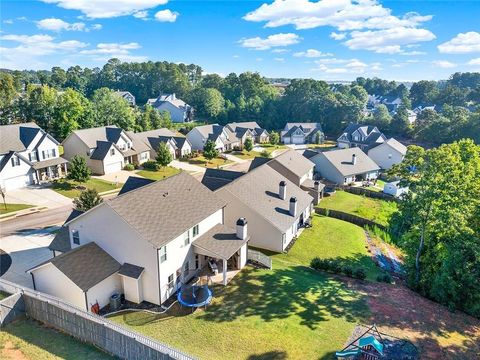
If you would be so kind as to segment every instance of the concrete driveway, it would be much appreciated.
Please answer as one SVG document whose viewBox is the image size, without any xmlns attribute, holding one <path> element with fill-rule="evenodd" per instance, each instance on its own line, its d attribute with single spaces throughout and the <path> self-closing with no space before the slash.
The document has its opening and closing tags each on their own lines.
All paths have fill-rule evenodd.
<svg viewBox="0 0 480 360">
<path fill-rule="evenodd" d="M 99 176 L 92 176 L 95 178 L 105 181 L 113 183 L 117 182 L 120 183 L 125 183 L 130 176 L 142 177 L 133 171 L 120 170 L 122 171 L 120 171 L 111 173 Z"/>
<path fill-rule="evenodd" d="M 175 168 L 187 171 L 194 173 L 201 172 L 199 173 L 203 173 L 206 171 L 206 167 L 202 167 L 188 163 L 189 162 L 184 162 L 176 160 L 174 160 L 168 165 Z"/>
<path fill-rule="evenodd" d="M 55 235 L 51 233 L 59 227 L 49 227 L 51 228 L 23 232 L 19 232 L 13 235 L 1 238 L 0 241 L 0 248 L 9 254 L 12 259 L 12 264 L 5 274 L 0 278 L 28 287 L 33 288 L 31 276 L 25 272 L 27 270 L 49 259 L 53 256 L 52 252 L 48 248 Z"/>
<path fill-rule="evenodd" d="M 30 186 L 28 187 L 9 191 L 6 195 L 6 203 L 29 204 L 37 206 L 45 207 L 53 209 L 54 208 L 62 207 L 73 204 L 71 199 L 60 194 L 49 188 L 38 186 Z"/>
</svg>

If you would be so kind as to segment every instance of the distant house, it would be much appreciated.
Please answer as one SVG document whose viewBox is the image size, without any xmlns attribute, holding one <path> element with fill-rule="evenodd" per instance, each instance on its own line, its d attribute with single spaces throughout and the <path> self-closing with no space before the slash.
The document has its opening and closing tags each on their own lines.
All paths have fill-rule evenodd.
<svg viewBox="0 0 480 360">
<path fill-rule="evenodd" d="M 182 100 L 176 97 L 175 93 L 172 94 L 161 95 L 157 98 L 148 100 L 147 103 L 156 109 L 160 111 L 167 111 L 170 115 L 172 122 L 181 123 L 193 121 L 194 108 L 187 104 Z"/>
<path fill-rule="evenodd" d="M 134 106 L 136 105 L 136 101 L 135 98 L 130 92 L 126 91 L 116 91 L 115 93 L 126 100 L 129 104 L 130 106 Z"/>
<path fill-rule="evenodd" d="M 366 152 L 371 148 L 375 147 L 383 142 L 387 139 L 385 135 L 375 126 L 359 124 L 350 123 L 343 132 L 341 136 L 337 140 L 337 146 L 340 148 L 345 148 L 358 147 Z"/>
<path fill-rule="evenodd" d="M 204 149 L 204 147 L 208 140 L 214 141 L 217 151 L 222 152 L 232 150 L 236 148 L 241 149 L 243 148 L 242 139 L 248 136 L 253 137 L 252 133 L 249 130 L 242 133 L 242 138 L 237 138 L 236 132 L 231 131 L 229 127 L 216 124 L 210 124 L 208 125 L 198 126 L 192 129 L 186 136 L 193 148 L 191 149 L 200 151 Z"/>
<path fill-rule="evenodd" d="M 16 124 L 0 126 L 0 184 L 1 188 L 7 191 L 24 187 L 30 185 L 63 177 L 67 172 L 66 166 L 68 161 L 59 155 L 59 144 L 54 138 L 39 127 L 34 123 L 24 123 L 22 124 Z"/>
<path fill-rule="evenodd" d="M 415 111 L 411 110 L 407 110 L 408 116 L 408 120 L 411 125 L 415 123 L 416 122 L 417 114 Z"/>
<path fill-rule="evenodd" d="M 226 201 L 208 189 L 185 171 L 164 180 L 138 186 L 136 180 L 133 188 L 114 198 L 108 200 L 71 220 L 64 225 L 67 229 L 71 250 L 29 270 L 33 276 L 35 288 L 88 310 L 97 302 L 102 307 L 107 305 L 112 294 L 123 294 L 126 300 L 136 303 L 144 301 L 160 305 L 176 293 L 179 288 L 203 271 L 207 271 L 208 262 L 216 264 L 220 277 L 211 280 L 226 285 L 229 278 L 247 264 L 247 244 L 250 237 L 246 218 L 226 221 L 225 211 Z"/>
<path fill-rule="evenodd" d="M 407 147 L 399 142 L 393 138 L 390 138 L 379 145 L 368 150 L 368 156 L 377 164 L 383 169 L 390 169 L 393 165 L 398 164 L 402 162 L 405 156 L 407 151 Z"/>
<path fill-rule="evenodd" d="M 397 197 L 401 197 L 404 194 L 408 192 L 408 188 L 406 187 L 400 187 L 400 181 L 392 181 L 394 182 L 385 183 L 384 185 L 383 192 L 390 195 Z"/>
<path fill-rule="evenodd" d="M 100 127 L 78 130 L 73 131 L 63 142 L 64 152 L 64 156 L 70 160 L 74 155 L 79 155 L 85 158 L 88 166 L 92 171 L 92 173 L 101 175 L 119 171 L 123 168 L 125 164 L 141 164 L 150 159 L 150 148 L 133 133 L 125 131 L 115 126 L 104 126 Z"/>
<path fill-rule="evenodd" d="M 315 172 L 320 176 L 331 182 L 341 185 L 351 184 L 358 181 L 373 180 L 377 178 L 380 167 L 359 148 L 355 147 L 351 148 L 320 152 L 309 159 L 315 164 Z"/>
<path fill-rule="evenodd" d="M 325 137 L 321 127 L 320 123 L 287 123 L 284 129 L 281 133 L 281 141 L 285 144 L 299 144 L 318 143 L 322 143 Z"/>
<path fill-rule="evenodd" d="M 234 122 L 226 125 L 230 130 L 237 133 L 237 131 L 245 131 L 242 129 L 249 129 L 254 138 L 252 139 L 256 143 L 265 143 L 269 142 L 269 134 L 267 130 L 259 126 L 257 122 Z M 237 136 L 238 138 L 238 133 Z"/>
<path fill-rule="evenodd" d="M 166 143 L 174 159 L 180 158 L 187 155 L 191 153 L 192 147 L 188 139 L 184 136 L 165 128 L 147 131 L 141 132 L 135 134 L 139 139 L 149 146 L 150 150 L 150 158 L 155 159 L 157 155 L 157 151 L 161 142 Z"/>
</svg>

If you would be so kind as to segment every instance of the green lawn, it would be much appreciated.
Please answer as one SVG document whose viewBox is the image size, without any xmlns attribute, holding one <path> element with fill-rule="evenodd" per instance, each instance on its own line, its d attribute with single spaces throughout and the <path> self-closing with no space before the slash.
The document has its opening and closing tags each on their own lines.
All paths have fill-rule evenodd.
<svg viewBox="0 0 480 360">
<path fill-rule="evenodd" d="M 204 156 L 201 155 L 191 159 L 186 160 L 191 164 L 211 168 L 215 168 L 232 163 L 232 161 L 223 159 L 223 158 L 218 157 L 208 161 L 207 160 Z"/>
<path fill-rule="evenodd" d="M 8 213 L 17 211 L 22 210 L 33 207 L 33 205 L 25 204 L 11 204 L 7 203 L 6 205 L 6 209 L 5 210 L 5 205 L 2 203 L 0 203 L 0 215 L 2 214 L 6 214 Z"/>
<path fill-rule="evenodd" d="M 7 292 L 0 291 L 0 301 L 11 295 L 12 294 L 5 293 Z"/>
<path fill-rule="evenodd" d="M 376 186 L 372 186 L 368 187 L 368 189 L 374 191 L 379 192 L 383 192 L 384 184 L 385 186 L 385 181 L 378 179 L 377 178 Z"/>
<path fill-rule="evenodd" d="M 381 270 L 376 266 L 366 248 L 366 242 L 364 230 L 360 227 L 344 221 L 314 214 L 312 219 L 313 226 L 304 230 L 288 254 L 270 254 L 273 258 L 283 262 L 302 265 L 309 266 L 312 258 L 317 257 L 324 259 L 334 259 L 338 260 L 345 265 L 349 265 L 355 269 L 361 267 L 367 271 L 367 278 L 374 281 Z"/>
<path fill-rule="evenodd" d="M 94 178 L 90 178 L 86 183 L 80 183 L 70 180 L 63 179 L 52 182 L 52 189 L 61 194 L 67 197 L 72 198 L 78 197 L 81 191 L 81 190 L 74 188 L 77 186 L 84 186 L 90 189 L 96 189 L 98 193 L 112 190 L 121 188 L 123 184 L 119 183 L 117 187 L 113 183 Z"/>
<path fill-rule="evenodd" d="M 322 151 L 332 150 L 332 149 L 336 148 L 337 144 L 335 141 L 326 141 L 322 144 L 308 144 L 307 147 L 311 149 L 314 149 Z"/>
<path fill-rule="evenodd" d="M 254 146 L 256 146 L 261 147 L 268 152 L 271 153 L 276 150 L 284 149 L 288 148 L 285 145 L 281 144 L 276 145 L 266 144 L 258 144 Z"/>
<path fill-rule="evenodd" d="M 113 320 L 202 359 L 323 359 L 332 358 L 334 352 L 342 348 L 357 323 L 365 322 L 369 315 L 369 310 L 363 295 L 350 289 L 341 282 L 325 274 L 300 266 L 288 266 L 274 259 L 274 270 L 263 270 L 246 267 L 225 287 L 218 285 L 213 288 L 214 296 L 213 302 L 205 310 L 199 309 L 192 314 L 189 309 L 181 311 L 176 308 L 163 315 L 154 315 L 143 313 L 122 314 L 112 317 Z"/>
<path fill-rule="evenodd" d="M 319 205 L 319 207 L 342 211 L 356 215 L 376 222 L 382 225 L 387 226 L 393 213 L 397 211 L 397 204 L 394 202 L 370 198 L 364 196 L 352 194 L 344 191 L 337 191 L 336 193 L 329 197 L 322 199 Z"/>
<path fill-rule="evenodd" d="M 247 160 L 252 159 L 256 157 L 260 157 L 262 153 L 254 151 L 248 151 L 244 150 L 242 151 L 234 151 L 230 154 L 237 157 L 243 159 Z"/>
<path fill-rule="evenodd" d="M 0 359 L 30 359 L 34 360 L 41 359 L 70 359 L 74 360 L 89 359 L 114 359 L 112 357 L 94 347 L 76 340 L 74 338 L 42 325 L 36 321 L 24 319 L 15 322 L 8 325 L 0 331 Z"/>
<path fill-rule="evenodd" d="M 167 166 L 157 171 L 149 170 L 142 170 L 137 172 L 137 174 L 143 177 L 153 180 L 159 180 L 164 179 L 177 174 L 181 171 L 180 170 L 169 166 Z"/>
</svg>

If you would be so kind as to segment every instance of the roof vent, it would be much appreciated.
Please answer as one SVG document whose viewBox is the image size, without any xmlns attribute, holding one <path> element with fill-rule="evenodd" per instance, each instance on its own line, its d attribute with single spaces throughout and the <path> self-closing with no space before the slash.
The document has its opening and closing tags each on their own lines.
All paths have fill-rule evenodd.
<svg viewBox="0 0 480 360">
<path fill-rule="evenodd" d="M 281 181 L 279 184 L 279 195 L 280 199 L 285 200 L 286 200 L 286 195 L 287 197 L 286 191 L 286 187 L 287 185 L 285 181 Z"/>
</svg>

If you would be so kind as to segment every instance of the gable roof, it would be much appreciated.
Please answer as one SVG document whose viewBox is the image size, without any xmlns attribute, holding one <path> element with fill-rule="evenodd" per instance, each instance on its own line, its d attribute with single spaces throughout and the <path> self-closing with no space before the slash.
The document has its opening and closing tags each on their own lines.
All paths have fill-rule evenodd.
<svg viewBox="0 0 480 360">
<path fill-rule="evenodd" d="M 50 263 L 54 266 L 81 289 L 85 292 L 120 269 L 120 264 L 94 242 L 90 242 L 53 258 L 36 266 L 28 271 L 29 272 L 43 265 Z"/>
<path fill-rule="evenodd" d="M 321 131 L 322 131 L 322 128 L 320 123 L 302 122 L 288 122 L 287 124 L 286 122 L 285 129 L 283 130 L 287 131 L 291 129 L 293 127 L 301 127 L 304 129 L 317 129 Z"/>
<path fill-rule="evenodd" d="M 271 160 L 268 164 L 273 167 L 275 167 L 275 164 L 279 164 L 300 178 L 312 170 L 315 164 L 295 150 L 289 149 Z"/>
<path fill-rule="evenodd" d="M 176 97 L 177 96 L 173 93 L 174 94 L 165 94 L 161 95 L 155 99 L 149 99 L 147 103 L 148 103 L 155 107 L 158 107 L 165 103 L 169 103 L 181 110 L 187 110 L 191 107 L 182 100 Z"/>
<path fill-rule="evenodd" d="M 71 250 L 71 246 L 68 226 L 63 226 L 63 225 L 56 234 L 54 238 L 48 247 L 49 250 L 54 251 L 58 251 L 64 253 Z M 67 218 L 64 223 L 65 224 L 82 214 L 84 212 L 74 209 Z"/>
<path fill-rule="evenodd" d="M 178 136 L 177 134 L 170 130 L 166 128 L 156 129 L 142 132 L 134 133 L 133 137 L 137 142 L 141 142 L 145 147 L 145 151 L 150 148 L 156 151 L 158 147 L 160 140 L 151 140 L 153 139 L 157 139 L 160 137 L 167 137 L 169 138 Z"/>
<path fill-rule="evenodd" d="M 10 151 L 20 152 L 25 150 L 31 143 L 38 133 L 41 132 L 45 133 L 42 129 L 32 122 L 28 123 L 24 123 L 7 125 L 0 125 L 0 154 L 4 154 Z"/>
<path fill-rule="evenodd" d="M 139 188 L 149 184 L 155 181 L 150 179 L 133 176 L 129 176 L 127 180 L 122 187 L 119 193 L 118 192 L 118 196 L 128 192 Z"/>
<path fill-rule="evenodd" d="M 212 254 L 217 257 L 222 259 L 227 260 L 237 252 L 250 238 L 249 236 L 245 239 L 239 239 L 237 236 L 235 231 L 222 224 L 217 224 L 198 238 L 194 240 L 192 244 L 194 248 L 205 251 L 209 254 Z"/>
<path fill-rule="evenodd" d="M 93 160 L 103 160 L 108 153 L 111 147 L 114 146 L 114 143 L 107 141 L 98 141 L 97 140 L 95 149 L 93 152 L 90 157 Z"/>
<path fill-rule="evenodd" d="M 309 159 L 318 154 L 320 152 L 310 149 L 309 150 L 308 148 L 304 150 L 302 154 L 305 158 Z"/>
<path fill-rule="evenodd" d="M 185 171 L 178 174 L 125 193 L 103 203 L 108 206 L 143 237 L 157 248 L 161 247 L 225 206 L 225 202 Z"/>
<path fill-rule="evenodd" d="M 111 142 L 116 143 L 119 139 L 123 130 L 122 129 L 112 125 L 113 126 L 105 126 L 85 129 L 75 130 L 73 133 L 79 137 L 89 148 L 95 148 L 97 145 L 97 141 Z"/>
<path fill-rule="evenodd" d="M 360 143 L 368 145 L 374 144 L 380 137 L 387 139 L 379 130 L 376 126 L 361 124 L 356 124 L 350 123 L 345 129 L 339 139 L 343 137 L 350 142 L 353 141 L 352 134 L 357 131 L 359 132 L 361 136 L 366 138 L 363 140 L 355 140 L 356 143 Z"/>
<path fill-rule="evenodd" d="M 246 128 L 252 130 L 259 128 L 261 128 L 260 127 L 257 122 L 253 121 L 249 121 L 251 122 L 233 122 L 226 125 L 227 126 L 233 131 L 236 131 L 236 128 L 239 127 Z"/>
<path fill-rule="evenodd" d="M 405 155 L 407 151 L 407 147 L 395 139 L 393 138 L 391 138 L 386 141 L 385 140 L 385 144 L 389 145 L 389 146 L 403 155 Z"/>
<path fill-rule="evenodd" d="M 245 174 L 244 172 L 230 171 L 228 170 L 207 168 L 202 178 L 201 183 L 211 190 L 214 191 L 236 179 Z"/>
<path fill-rule="evenodd" d="M 249 171 L 251 171 L 256 168 L 272 160 L 269 158 L 257 156 L 252 161 L 248 170 Z"/>
<path fill-rule="evenodd" d="M 315 156 L 322 156 L 326 158 L 343 176 L 347 176 L 380 170 L 380 167 L 371 159 L 358 147 L 354 147 L 352 148 L 333 150 L 319 153 L 319 154 Z M 354 165 L 352 161 L 352 155 L 356 155 L 356 164 Z"/>
<path fill-rule="evenodd" d="M 253 210 L 282 232 L 284 232 L 290 228 L 297 218 L 299 218 L 303 210 L 309 206 L 313 200 L 311 196 L 272 168 L 268 166 L 260 166 L 228 184 L 223 187 L 220 191 L 227 191 L 234 195 L 237 199 Z M 297 198 L 298 213 L 295 218 L 289 214 L 289 200 L 292 196 Z M 284 180 L 287 185 L 287 198 L 284 200 L 279 197 L 279 183 Z"/>
</svg>

